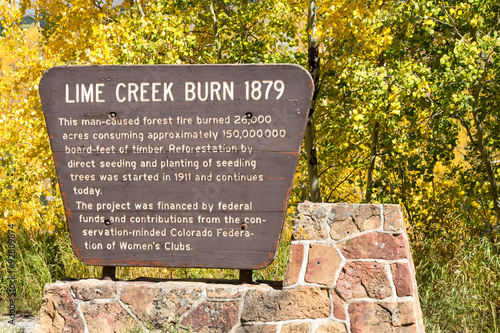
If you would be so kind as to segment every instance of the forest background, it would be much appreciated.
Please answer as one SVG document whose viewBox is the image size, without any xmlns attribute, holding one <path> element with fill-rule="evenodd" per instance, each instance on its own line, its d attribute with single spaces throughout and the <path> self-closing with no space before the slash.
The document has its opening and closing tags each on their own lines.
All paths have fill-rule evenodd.
<svg viewBox="0 0 500 333">
<path fill-rule="evenodd" d="M 35 315 L 40 306 L 44 284 L 68 276 L 77 278 L 100 277 L 100 268 L 82 265 L 75 257 L 71 247 L 38 93 L 38 84 L 44 71 L 55 65 L 126 64 L 291 63 L 302 65 L 311 72 L 315 82 L 315 93 L 280 250 L 276 260 L 268 269 L 254 272 L 254 279 L 281 280 L 286 267 L 293 211 L 298 202 L 305 201 L 400 204 L 404 210 L 415 262 L 421 303 L 428 332 L 500 332 L 500 269 L 499 250 L 500 206 L 498 192 L 500 153 L 499 63 L 500 35 L 500 4 L 495 0 L 390 1 L 386 0 L 231 1 L 221 0 L 124 1 L 119 7 L 107 0 L 86 1 L 36 0 L 19 2 L 0 0 L 0 23 L 3 28 L 0 43 L 2 73 L 0 84 L 0 277 L 0 313 L 7 314 L 9 279 L 7 231 L 12 224 L 16 237 L 17 311 L 25 315 Z M 203 277 L 236 278 L 237 270 L 217 270 L 150 268 L 118 268 L 118 278 L 129 279 L 144 276 L 167 278 Z M 36 21 L 33 25 L 20 24 L 27 13 Z"/>
</svg>

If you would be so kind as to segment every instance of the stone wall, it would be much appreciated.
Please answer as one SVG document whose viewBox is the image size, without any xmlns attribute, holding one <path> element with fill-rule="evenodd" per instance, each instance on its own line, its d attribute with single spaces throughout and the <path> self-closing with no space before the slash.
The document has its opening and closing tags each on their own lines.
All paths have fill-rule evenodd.
<svg viewBox="0 0 500 333">
<path fill-rule="evenodd" d="M 415 271 L 410 251 L 404 218 L 399 205 L 312 204 L 307 202 L 300 205 L 293 232 L 290 258 L 283 285 L 285 290 L 315 286 L 328 291 L 332 304 L 332 313 L 330 318 L 336 322 L 343 322 L 347 332 L 423 332 L 424 330 L 415 277 Z"/>
<path fill-rule="evenodd" d="M 307 202 L 300 205 L 294 228 L 290 259 L 283 283 L 238 284 L 233 281 L 222 281 L 222 283 L 186 281 L 106 281 L 93 279 L 72 281 L 62 281 L 46 285 L 36 332 L 100 332 L 183 331 L 188 328 L 196 332 L 272 333 L 397 332 L 424 332 L 415 279 L 415 272 L 409 249 L 404 221 L 399 205 L 383 205 L 313 204 Z"/>
</svg>

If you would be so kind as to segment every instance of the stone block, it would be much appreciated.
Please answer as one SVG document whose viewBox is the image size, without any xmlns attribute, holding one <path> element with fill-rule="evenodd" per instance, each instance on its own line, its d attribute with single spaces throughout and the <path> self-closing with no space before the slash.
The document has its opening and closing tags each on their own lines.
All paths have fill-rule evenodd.
<svg viewBox="0 0 500 333">
<path fill-rule="evenodd" d="M 200 304 L 187 315 L 181 322 L 181 324 L 193 328 L 195 331 L 219 333 L 228 332 L 238 323 L 239 302 L 235 301 L 228 301 L 226 302 L 204 302 Z"/>
<path fill-rule="evenodd" d="M 161 289 L 157 297 L 154 301 L 158 312 L 162 314 L 170 313 L 175 308 L 175 316 L 180 317 L 189 310 L 199 300 L 202 295 L 201 287 L 197 286 L 184 285 L 173 285 Z"/>
<path fill-rule="evenodd" d="M 339 240 L 348 236 L 351 236 L 357 233 L 378 228 L 381 226 L 380 213 L 379 205 L 360 205 L 338 204 L 333 204 L 331 210 L 328 220 L 330 227 L 330 236 L 335 240 Z"/>
<path fill-rule="evenodd" d="M 402 232 L 406 228 L 403 214 L 399 205 L 391 205 L 385 204 L 383 205 L 384 221 L 384 231 Z"/>
<path fill-rule="evenodd" d="M 300 244 L 291 244 L 290 255 L 288 263 L 287 268 L 284 275 L 283 286 L 285 287 L 293 285 L 298 282 L 303 260 L 304 252 L 304 245 Z"/>
<path fill-rule="evenodd" d="M 337 282 L 337 287 L 344 297 L 349 300 L 368 297 L 376 299 L 384 299 L 391 296 L 392 292 L 390 282 L 383 264 L 375 262 L 350 262 L 344 266 Z"/>
<path fill-rule="evenodd" d="M 117 282 L 107 280 L 89 279 L 84 280 L 76 281 L 72 283 L 72 289 L 75 295 L 76 299 L 87 301 L 87 300 L 102 299 L 106 299 L 115 298 L 117 294 Z"/>
<path fill-rule="evenodd" d="M 104 303 L 85 303 L 80 305 L 89 333 L 117 333 L 122 332 L 124 333 L 139 325 L 120 305 L 118 302 L 108 302 Z"/>
<path fill-rule="evenodd" d="M 235 299 L 240 298 L 242 294 L 241 290 L 234 286 L 230 285 L 208 285 L 206 290 L 207 296 L 210 299 Z"/>
<path fill-rule="evenodd" d="M 328 234 L 326 230 L 326 225 L 320 221 L 314 219 L 309 216 L 300 215 L 295 219 L 295 224 L 292 231 L 292 240 L 325 240 L 328 238 Z"/>
<path fill-rule="evenodd" d="M 330 292 L 333 304 L 333 314 L 334 318 L 341 320 L 345 320 L 347 319 L 345 307 L 345 301 L 338 295 L 336 291 L 332 289 Z"/>
<path fill-rule="evenodd" d="M 415 304 L 410 301 L 405 302 L 384 302 L 379 304 L 390 312 L 392 323 L 394 327 L 408 326 L 416 324 L 415 308 Z"/>
<path fill-rule="evenodd" d="M 328 203 L 316 203 L 318 204 L 313 204 L 313 205 L 310 210 L 310 214 L 309 214 L 314 221 L 318 223 L 326 223 L 328 215 L 330 214 L 332 204 Z"/>
<path fill-rule="evenodd" d="M 316 329 L 315 333 L 347 333 L 347 329 L 344 323 L 333 321 L 328 321 L 327 323 L 323 324 L 319 327 Z"/>
<path fill-rule="evenodd" d="M 306 323 L 294 323 L 290 324 L 287 324 L 282 326 L 280 333 L 310 333 L 311 329 L 310 324 Z"/>
<path fill-rule="evenodd" d="M 155 306 L 154 301 L 157 296 L 158 291 L 155 283 L 144 282 L 142 283 L 127 283 L 123 284 L 120 295 L 120 299 L 135 315 L 139 320 L 147 322 L 152 321 L 151 315 Z"/>
<path fill-rule="evenodd" d="M 298 204 L 297 209 L 297 215 L 306 215 L 310 216 L 311 215 L 311 211 L 316 204 L 315 204 L 307 200 L 302 203 Z"/>
<path fill-rule="evenodd" d="M 154 328 L 160 328 L 174 321 L 188 311 L 194 303 L 198 301 L 201 296 L 201 287 L 196 285 L 183 284 L 161 284 L 162 288 L 157 288 L 155 283 L 142 282 L 142 283 L 128 284 L 122 287 L 120 299 L 139 319 L 149 324 Z"/>
<path fill-rule="evenodd" d="M 252 325 L 250 326 L 241 326 L 237 329 L 236 333 L 276 333 L 276 326 L 274 325 Z"/>
<path fill-rule="evenodd" d="M 84 332 L 84 323 L 77 310 L 76 305 L 70 291 L 70 285 L 65 283 L 55 283 L 53 284 L 47 284 L 44 289 L 44 296 L 42 300 L 42 305 L 39 314 L 40 319 L 33 331 L 37 333 Z"/>
<path fill-rule="evenodd" d="M 333 285 L 337 271 L 339 270 L 342 260 L 336 249 L 332 245 L 316 244 L 311 244 L 309 250 L 309 256 L 304 280 L 307 282 L 320 284 L 328 286 Z"/>
<path fill-rule="evenodd" d="M 396 291 L 398 297 L 413 296 L 413 280 L 408 263 L 396 263 L 391 265 L 391 269 L 394 283 Z"/>
<path fill-rule="evenodd" d="M 355 234 L 360 232 L 359 228 L 357 226 L 351 218 L 347 218 L 347 219 L 335 222 L 330 224 L 330 237 L 334 240 L 339 240 L 349 236 L 351 236 Z"/>
<path fill-rule="evenodd" d="M 337 245 L 340 250 L 346 259 L 380 259 L 391 260 L 404 259 L 409 257 L 409 250 L 406 239 L 402 233 L 397 235 L 375 232 L 370 232 L 345 241 Z"/>
<path fill-rule="evenodd" d="M 245 297 L 243 310 L 241 318 L 242 323 L 249 322 L 264 322 L 277 321 L 277 307 L 281 301 L 283 294 L 282 292 L 275 290 L 263 290 L 255 289 L 253 290 L 248 290 Z"/>
<path fill-rule="evenodd" d="M 372 333 L 393 332 L 391 314 L 388 310 L 376 303 L 366 302 L 354 302 L 349 305 L 348 311 L 350 319 L 350 328 L 352 333 Z"/>
<path fill-rule="evenodd" d="M 323 290 L 317 287 L 299 287 L 299 288 L 287 290 L 249 290 L 246 295 L 243 309 L 241 317 L 242 322 L 271 322 L 298 319 L 312 319 L 327 318 L 330 314 L 330 301 L 327 290 Z"/>
</svg>

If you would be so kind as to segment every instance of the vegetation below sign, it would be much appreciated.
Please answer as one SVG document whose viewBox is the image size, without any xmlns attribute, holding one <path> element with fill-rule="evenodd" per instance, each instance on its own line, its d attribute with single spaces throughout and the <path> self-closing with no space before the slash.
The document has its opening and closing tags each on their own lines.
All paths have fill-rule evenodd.
<svg viewBox="0 0 500 333">
<path fill-rule="evenodd" d="M 78 258 L 88 264 L 142 266 L 204 267 L 252 269 L 265 267 L 272 262 L 276 253 L 311 101 L 313 86 L 309 74 L 297 65 L 237 65 L 159 66 L 105 66 L 55 67 L 46 72 L 40 84 L 40 92 L 74 249 Z"/>
</svg>

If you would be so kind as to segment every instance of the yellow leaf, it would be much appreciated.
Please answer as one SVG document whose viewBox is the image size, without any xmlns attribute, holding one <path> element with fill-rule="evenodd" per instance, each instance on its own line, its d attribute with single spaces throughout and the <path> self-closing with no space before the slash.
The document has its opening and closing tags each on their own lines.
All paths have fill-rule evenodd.
<svg viewBox="0 0 500 333">
<path fill-rule="evenodd" d="M 355 115 L 354 119 L 355 121 L 359 121 L 363 120 L 365 116 L 362 114 L 359 114 Z"/>
</svg>

